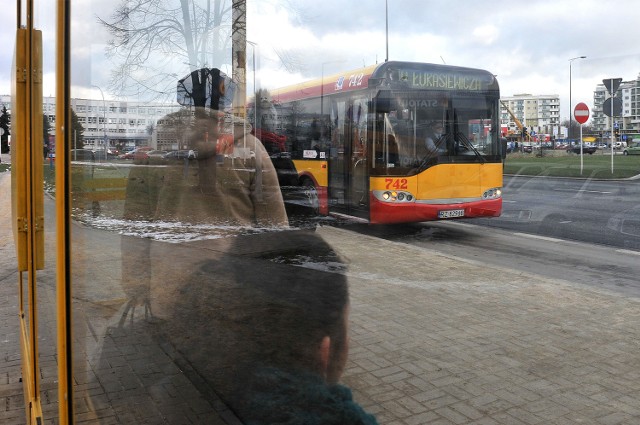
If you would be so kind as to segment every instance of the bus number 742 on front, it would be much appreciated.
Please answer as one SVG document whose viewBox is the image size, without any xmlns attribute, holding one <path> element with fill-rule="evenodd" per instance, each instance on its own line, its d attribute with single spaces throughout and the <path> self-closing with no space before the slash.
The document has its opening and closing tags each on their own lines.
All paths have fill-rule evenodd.
<svg viewBox="0 0 640 425">
<path fill-rule="evenodd" d="M 408 188 L 408 179 L 404 178 L 399 179 L 391 178 L 387 178 L 385 179 L 386 189 L 407 190 Z"/>
</svg>

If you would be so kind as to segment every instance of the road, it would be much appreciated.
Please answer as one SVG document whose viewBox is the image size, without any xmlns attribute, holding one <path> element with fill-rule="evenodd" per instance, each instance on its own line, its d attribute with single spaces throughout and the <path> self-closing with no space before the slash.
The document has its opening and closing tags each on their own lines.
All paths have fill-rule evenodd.
<svg viewBox="0 0 640 425">
<path fill-rule="evenodd" d="M 376 226 L 356 225 L 352 227 L 366 234 L 435 250 L 450 255 L 476 260 L 480 262 L 556 279 L 570 278 L 576 284 L 606 288 L 633 297 L 640 297 L 640 284 L 637 278 L 640 273 L 640 180 L 613 181 L 520 177 L 505 177 L 505 182 L 503 215 L 499 218 L 430 222 L 393 226 Z"/>
<path fill-rule="evenodd" d="M 441 221 L 405 225 L 385 226 L 349 225 L 350 229 L 372 236 L 438 251 L 444 254 L 472 260 L 492 266 L 497 266 L 525 273 L 531 273 L 554 279 L 567 279 L 570 275 L 570 280 L 576 284 L 604 288 L 629 296 L 640 297 L 640 283 L 636 277 L 640 275 L 640 251 L 611 247 L 606 245 L 581 242 L 472 224 L 467 221 Z"/>
<path fill-rule="evenodd" d="M 517 177 L 505 176 L 503 212 L 502 217 L 482 220 L 471 220 L 476 224 L 592 243 L 604 244 L 627 249 L 640 249 L 640 180 L 605 180 Z"/>
</svg>

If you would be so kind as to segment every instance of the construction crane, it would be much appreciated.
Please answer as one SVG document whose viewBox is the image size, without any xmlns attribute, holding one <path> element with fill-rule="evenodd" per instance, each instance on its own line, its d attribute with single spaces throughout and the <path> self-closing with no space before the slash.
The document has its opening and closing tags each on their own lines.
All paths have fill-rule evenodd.
<svg viewBox="0 0 640 425">
<path fill-rule="evenodd" d="M 515 123 L 519 130 L 518 140 L 521 141 L 529 141 L 530 139 L 527 130 L 520 121 L 510 109 L 507 105 L 506 103 L 501 100 L 500 101 L 500 102 L 507 111 Z"/>
</svg>

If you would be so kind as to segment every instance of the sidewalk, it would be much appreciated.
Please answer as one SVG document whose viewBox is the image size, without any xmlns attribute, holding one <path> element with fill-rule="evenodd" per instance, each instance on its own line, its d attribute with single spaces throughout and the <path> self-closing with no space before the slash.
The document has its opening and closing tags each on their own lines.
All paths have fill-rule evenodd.
<svg viewBox="0 0 640 425">
<path fill-rule="evenodd" d="M 10 173 L 0 173 L 0 363 L 0 423 L 12 425 L 25 423 L 25 412 L 21 378 L 21 369 L 18 324 L 18 292 L 17 287 L 18 277 L 12 230 L 10 223 L 11 212 Z M 7 159 L 7 155 L 3 153 L 2 157 L 3 163 Z"/>
<path fill-rule="evenodd" d="M 342 258 L 348 267 L 332 271 L 347 277 L 351 294 L 351 350 L 343 382 L 353 389 L 357 401 L 368 411 L 376 414 L 380 424 L 630 424 L 640 424 L 640 301 L 602 290 L 580 287 L 568 281 L 546 279 L 414 247 L 399 240 L 395 242 L 374 238 L 344 228 L 320 227 L 317 232 Z M 110 386 L 93 386 L 94 398 L 80 415 L 88 423 L 140 423 L 140 418 L 125 412 L 135 407 L 112 396 L 117 384 L 149 381 L 150 399 L 157 410 L 146 411 L 148 423 L 183 423 L 187 420 L 166 415 L 163 396 L 184 404 L 180 411 L 197 412 L 187 419 L 192 423 L 235 423 L 219 400 L 212 402 L 204 384 L 182 367 L 198 363 L 181 361 L 179 355 L 149 336 L 146 328 L 135 328 L 134 335 L 121 335 L 104 320 L 105 338 L 117 343 L 120 355 L 110 350 L 110 364 L 123 357 L 121 353 L 136 346 L 136 364 Z M 1 339 L 0 423 L 11 425 L 25 423 L 21 391 L 17 325 L 15 256 L 10 225 L 9 175 L 0 176 L 1 214 L 0 223 L 0 301 Z M 118 236 L 90 229 L 84 235 L 86 245 L 99 244 L 100 252 L 82 260 L 88 276 L 102 276 L 106 285 L 120 278 L 112 260 L 115 251 L 121 250 Z M 225 241 L 216 240 L 176 245 L 154 242 L 151 247 L 164 257 L 177 261 L 198 251 L 207 257 L 230 248 Z M 84 292 L 81 286 L 75 294 L 86 309 L 87 322 L 95 326 L 96 316 L 114 311 L 112 304 L 127 297 L 105 286 L 103 292 Z M 261 251 L 258 243 L 233 246 L 235 255 L 250 255 L 252 250 Z M 83 349 L 101 332 L 99 327 L 86 331 Z M 55 380 L 53 362 L 44 365 L 47 385 Z M 51 385 L 47 387 L 50 412 L 58 392 Z M 158 364 L 163 375 L 148 371 Z M 79 385 L 93 385 L 85 375 Z M 40 349 L 51 355 L 51 348 L 44 345 Z M 159 386 L 157 379 L 171 373 Z M 215 414 L 225 418 L 215 422 Z"/>
</svg>

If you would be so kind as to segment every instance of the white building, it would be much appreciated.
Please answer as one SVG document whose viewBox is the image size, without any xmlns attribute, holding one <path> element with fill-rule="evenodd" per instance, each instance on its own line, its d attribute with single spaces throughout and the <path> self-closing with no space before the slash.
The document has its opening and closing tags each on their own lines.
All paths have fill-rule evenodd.
<svg viewBox="0 0 640 425">
<path fill-rule="evenodd" d="M 530 130 L 533 128 L 537 133 L 544 134 L 558 134 L 560 125 L 560 100 L 558 94 L 548 95 L 517 94 L 510 97 L 502 97 L 501 100 L 511 111 L 520 122 Z M 510 133 L 515 134 L 519 132 L 517 125 L 503 104 L 501 104 L 500 120 L 502 126 L 506 126 Z"/>
<path fill-rule="evenodd" d="M 151 146 L 156 149 L 166 150 L 171 147 L 159 146 L 153 146 L 153 132 L 157 125 L 158 120 L 170 113 L 181 108 L 175 104 L 170 105 L 159 103 L 113 101 L 106 101 L 90 99 L 72 99 L 71 104 L 78 117 L 80 123 L 85 129 L 84 134 L 85 146 L 91 149 L 102 147 L 106 138 L 110 147 L 123 146 Z M 51 112 L 49 119 L 50 123 L 55 123 L 55 98 L 45 98 L 44 108 L 46 113 Z M 50 106 L 54 108 L 49 110 Z"/>
<path fill-rule="evenodd" d="M 151 146 L 156 149 L 167 150 L 174 148 L 175 142 L 166 141 L 167 146 L 153 134 L 160 119 L 167 115 L 180 109 L 179 105 L 175 104 L 135 102 L 95 99 L 71 99 L 71 105 L 84 129 L 84 146 L 90 149 L 103 148 L 106 140 L 109 147 L 140 146 Z M 55 128 L 55 115 L 56 101 L 55 97 L 43 97 L 43 113 L 47 118 L 52 128 Z M 11 97 L 3 94 L 0 98 L 0 105 L 5 104 L 10 110 Z"/>
<path fill-rule="evenodd" d="M 640 132 L 640 74 L 637 79 L 632 81 L 622 82 L 616 94 L 622 101 L 622 111 L 620 117 L 614 117 L 613 122 L 614 130 L 617 126 L 621 134 L 632 134 Z M 607 115 L 603 109 L 604 103 L 609 96 L 604 84 L 598 84 L 594 92 L 594 98 L 591 123 L 595 131 L 605 134 L 609 133 L 611 128 L 611 118 Z"/>
</svg>

